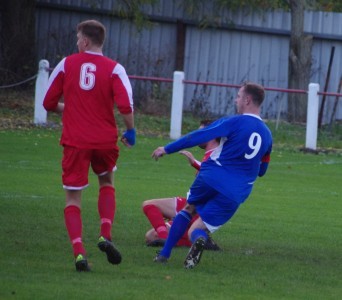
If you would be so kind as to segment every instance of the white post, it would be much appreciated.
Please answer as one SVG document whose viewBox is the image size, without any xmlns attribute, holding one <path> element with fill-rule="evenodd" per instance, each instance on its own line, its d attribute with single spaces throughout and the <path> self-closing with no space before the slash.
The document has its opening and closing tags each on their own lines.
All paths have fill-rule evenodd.
<svg viewBox="0 0 342 300">
<path fill-rule="evenodd" d="M 47 90 L 48 84 L 49 72 L 48 67 L 49 69 L 49 62 L 46 60 L 40 60 L 39 63 L 39 68 L 37 77 L 36 81 L 35 92 L 35 99 L 34 120 L 34 124 L 45 124 L 47 120 L 47 113 L 43 106 L 43 101 Z"/>
<path fill-rule="evenodd" d="M 308 97 L 307 112 L 306 135 L 306 141 L 305 148 L 309 149 L 316 150 L 317 146 L 317 140 L 318 122 L 319 100 L 319 96 L 318 94 L 320 86 L 316 83 L 310 83 L 309 86 Z"/>
<path fill-rule="evenodd" d="M 174 71 L 173 82 L 172 101 L 171 114 L 170 137 L 172 139 L 177 139 L 181 137 L 182 119 L 183 106 L 184 88 L 184 82 L 183 84 L 184 76 L 184 72 L 180 71 Z"/>
</svg>

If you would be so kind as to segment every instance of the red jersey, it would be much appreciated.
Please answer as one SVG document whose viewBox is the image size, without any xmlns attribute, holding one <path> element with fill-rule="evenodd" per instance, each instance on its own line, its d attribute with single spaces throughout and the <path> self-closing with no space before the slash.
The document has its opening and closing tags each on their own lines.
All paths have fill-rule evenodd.
<svg viewBox="0 0 342 300">
<path fill-rule="evenodd" d="M 114 116 L 114 103 L 121 114 L 128 114 L 133 112 L 133 102 L 131 85 L 125 70 L 122 65 L 98 53 L 86 51 L 68 56 L 61 61 L 53 71 L 49 79 L 48 89 L 43 103 L 44 107 L 47 111 L 53 111 L 57 106 L 58 102 L 62 95 L 64 95 L 63 128 L 60 144 L 87 149 L 104 149 L 117 147 L 118 132 Z"/>
<path fill-rule="evenodd" d="M 199 161 L 195 159 L 194 163 L 192 165 L 197 171 L 196 175 L 200 169 L 201 165 L 201 163 L 206 161 L 210 156 L 211 154 L 215 149 L 216 148 L 212 149 L 211 149 L 205 152 L 203 159 L 202 157 L 202 162 L 199 162 Z"/>
</svg>

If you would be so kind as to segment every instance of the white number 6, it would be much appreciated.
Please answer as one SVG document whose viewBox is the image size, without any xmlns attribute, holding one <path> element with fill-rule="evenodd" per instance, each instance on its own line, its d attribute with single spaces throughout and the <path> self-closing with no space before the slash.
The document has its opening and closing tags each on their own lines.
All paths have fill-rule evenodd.
<svg viewBox="0 0 342 300">
<path fill-rule="evenodd" d="M 254 132 L 253 132 L 250 137 L 248 142 L 248 146 L 249 146 L 251 150 L 254 150 L 249 154 L 245 153 L 244 157 L 247 159 L 251 159 L 256 156 L 260 149 L 262 140 L 261 136 L 258 133 Z"/>
<path fill-rule="evenodd" d="M 81 66 L 80 75 L 80 80 L 79 84 L 82 89 L 86 90 L 90 90 L 94 87 L 95 83 L 95 76 L 93 72 L 96 71 L 96 65 L 89 63 L 85 63 Z"/>
</svg>

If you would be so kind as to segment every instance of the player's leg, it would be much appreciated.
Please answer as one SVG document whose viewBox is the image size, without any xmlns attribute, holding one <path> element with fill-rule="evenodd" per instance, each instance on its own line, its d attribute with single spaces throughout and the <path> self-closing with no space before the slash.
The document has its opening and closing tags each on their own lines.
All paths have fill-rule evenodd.
<svg viewBox="0 0 342 300">
<path fill-rule="evenodd" d="M 67 231 L 73 248 L 73 252 L 75 259 L 76 271 L 89 271 L 88 264 L 86 258 L 86 252 L 82 240 L 82 229 L 81 206 L 81 197 L 82 189 L 88 185 L 88 175 L 89 163 L 87 151 L 78 149 L 71 147 L 64 147 L 62 163 L 63 174 L 62 179 L 64 188 L 66 192 L 66 203 L 64 211 L 64 218 Z"/>
<path fill-rule="evenodd" d="M 211 236 L 212 235 L 208 235 L 204 249 L 206 250 L 215 251 L 220 251 L 221 249 L 213 239 Z M 189 226 L 189 230 L 188 231 L 182 239 L 187 242 L 188 247 L 191 247 L 192 244 L 191 239 L 191 231 L 193 230 L 193 226 L 191 229 L 191 227 L 195 221 L 199 218 L 199 215 L 197 213 Z"/>
<path fill-rule="evenodd" d="M 65 223 L 70 240 L 73 248 L 73 252 L 75 259 L 75 265 L 77 271 L 89 271 L 88 264 L 86 258 L 86 252 L 82 240 L 82 229 L 81 206 L 80 207 L 81 199 L 81 191 L 75 190 L 66 190 L 66 206 L 64 210 L 64 217 Z"/>
<path fill-rule="evenodd" d="M 111 232 L 116 210 L 116 206 L 115 189 L 113 185 L 113 172 L 108 172 L 104 174 L 98 175 L 99 186 L 98 201 L 98 211 L 100 219 L 100 235 L 109 240 L 113 239 L 112 238 L 112 234 Z"/>
<path fill-rule="evenodd" d="M 158 255 L 154 259 L 155 262 L 160 262 L 165 263 L 170 256 L 172 250 L 176 245 L 186 231 L 194 213 L 195 209 L 193 205 L 189 205 L 187 204 L 184 209 L 179 212 L 174 219 L 171 227 L 169 233 L 168 237 L 163 248 Z"/>
<path fill-rule="evenodd" d="M 145 235 L 145 239 L 146 245 L 149 245 L 155 241 L 159 239 L 159 237 L 157 233 L 154 229 L 155 228 L 151 228 L 151 229 L 147 231 Z"/>
<path fill-rule="evenodd" d="M 188 265 L 197 264 L 199 261 L 203 250 L 208 238 L 208 236 L 206 228 L 202 221 L 200 212 L 198 211 L 202 211 L 206 206 L 209 201 L 216 196 L 218 192 L 207 184 L 199 174 L 196 178 L 192 186 L 191 186 L 187 201 L 189 205 L 195 207 L 195 211 L 199 216 L 191 225 L 188 231 L 189 240 L 193 243 L 188 253 L 186 260 L 183 264 Z M 196 230 L 194 235 L 194 229 Z"/>
<path fill-rule="evenodd" d="M 143 202 L 142 209 L 144 213 L 150 222 L 156 232 L 158 233 L 156 239 L 148 241 L 147 245 L 156 246 L 163 246 L 168 235 L 169 228 L 165 222 L 165 218 L 166 219 L 172 220 L 181 209 L 185 206 L 186 202 L 186 198 L 178 197 L 171 198 L 164 198 L 147 200 Z"/>
<path fill-rule="evenodd" d="M 192 244 L 191 243 L 188 237 L 188 233 L 187 230 L 179 240 L 176 245 L 178 247 L 191 247 Z"/>
<path fill-rule="evenodd" d="M 106 253 L 108 261 L 112 264 L 119 264 L 122 259 L 120 252 L 117 249 L 112 241 L 112 226 L 114 221 L 116 209 L 116 203 L 114 183 L 114 176 L 113 172 L 116 168 L 116 162 L 118 157 L 118 153 L 116 149 L 106 150 L 95 150 L 92 155 L 91 164 L 93 171 L 97 174 L 99 183 L 98 206 L 98 211 L 100 219 L 100 233 L 98 241 L 98 246 L 100 250 Z"/>
<path fill-rule="evenodd" d="M 198 264 L 202 255 L 203 251 L 205 250 L 205 246 L 209 236 L 208 235 L 209 232 L 213 233 L 217 230 L 224 224 L 230 220 L 237 210 L 239 206 L 239 204 L 231 200 L 227 197 L 221 194 L 216 192 L 216 194 L 212 194 L 210 199 L 203 205 L 197 205 L 196 208 L 197 212 L 201 217 L 195 221 L 189 230 L 189 237 L 193 244 L 188 253 L 184 262 L 184 265 L 186 269 L 192 268 Z M 191 202 L 191 198 L 187 201 Z"/>
<path fill-rule="evenodd" d="M 220 251 L 221 249 L 213 239 L 209 234 L 204 247 L 204 250 L 215 251 Z M 187 230 L 178 242 L 177 242 L 176 246 L 179 247 L 188 247 L 188 248 L 192 246 L 192 243 L 189 237 L 189 233 Z M 195 217 L 197 221 L 196 215 L 192 220 L 190 224 L 189 223 L 189 228 L 190 228 L 194 220 Z"/>
<path fill-rule="evenodd" d="M 114 183 L 114 173 L 113 173 L 116 168 L 116 163 L 118 156 L 117 150 L 111 150 L 94 150 L 92 156 L 91 161 L 91 165 L 94 172 L 98 177 L 99 188 L 98 197 L 98 211 L 100 219 L 100 232 L 99 236 L 102 236 L 110 241 L 112 238 L 112 225 L 114 221 L 116 209 L 116 201 Z"/>
<path fill-rule="evenodd" d="M 183 235 L 186 231 L 192 219 L 196 212 L 197 205 L 204 205 L 208 199 L 210 199 L 212 193 L 218 193 L 207 186 L 200 175 L 198 175 L 192 185 L 188 194 L 187 204 L 186 204 L 185 208 L 178 213 L 173 221 L 168 237 L 165 244 L 163 248 L 155 259 L 157 261 L 166 262 L 169 257 L 170 257 L 172 249 Z"/>
<path fill-rule="evenodd" d="M 192 268 L 197 265 L 200 261 L 202 254 L 208 239 L 208 231 L 205 224 L 203 222 L 201 218 L 198 218 L 191 226 L 188 231 L 189 239 L 191 240 L 192 244 L 192 245 L 188 253 L 184 262 L 184 265 L 186 269 Z"/>
<path fill-rule="evenodd" d="M 176 198 L 163 198 L 159 199 L 153 199 L 144 201 L 142 205 L 142 209 L 145 215 L 157 233 L 158 239 L 163 240 L 167 239 L 168 231 L 165 222 L 164 218 L 171 219 L 176 215 Z"/>
</svg>

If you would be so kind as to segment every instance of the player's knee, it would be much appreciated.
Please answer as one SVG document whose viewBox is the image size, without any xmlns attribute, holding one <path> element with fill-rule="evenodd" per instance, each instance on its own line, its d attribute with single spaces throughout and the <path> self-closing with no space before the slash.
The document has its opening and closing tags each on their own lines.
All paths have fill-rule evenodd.
<svg viewBox="0 0 342 300">
<path fill-rule="evenodd" d="M 148 210 L 151 204 L 150 205 L 150 200 L 147 200 L 143 201 L 143 202 L 141 207 L 143 212 L 146 214 L 146 213 Z"/>
<path fill-rule="evenodd" d="M 152 242 L 157 239 L 158 239 L 158 235 L 154 229 L 150 229 L 150 230 L 146 232 L 145 236 L 145 240 L 147 244 L 148 243 Z"/>
<path fill-rule="evenodd" d="M 194 216 L 196 213 L 195 206 L 187 203 L 185 207 L 182 209 L 184 210 L 190 214 L 190 215 Z"/>
</svg>

